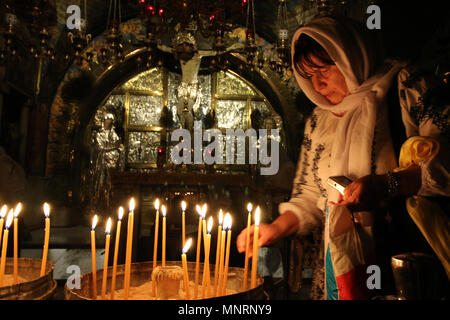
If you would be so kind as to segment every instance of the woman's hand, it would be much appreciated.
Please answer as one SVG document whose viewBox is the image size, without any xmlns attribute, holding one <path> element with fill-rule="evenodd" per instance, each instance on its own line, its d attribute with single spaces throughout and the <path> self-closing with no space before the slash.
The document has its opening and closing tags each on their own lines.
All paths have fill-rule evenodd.
<svg viewBox="0 0 450 320">
<path fill-rule="evenodd" d="M 369 211 L 379 206 L 390 198 L 388 190 L 388 178 L 386 174 L 383 175 L 368 175 L 356 180 L 344 189 L 344 196 L 340 195 L 337 203 L 330 201 L 329 204 L 336 206 L 347 206 L 352 212 Z M 396 173 L 398 180 L 398 193 L 394 196 L 410 196 L 417 193 L 421 186 L 421 171 L 420 166 L 414 165 L 407 169 Z"/>
<path fill-rule="evenodd" d="M 335 206 L 347 206 L 352 212 L 368 211 L 380 205 L 380 204 L 388 199 L 387 182 L 385 175 L 368 175 L 354 181 L 344 189 L 344 196 L 340 195 L 337 203 L 330 201 L 329 204 Z"/>
<path fill-rule="evenodd" d="M 258 247 L 264 246 L 268 246 L 273 244 L 281 238 L 289 235 L 295 232 L 298 228 L 298 220 L 294 213 L 290 211 L 288 211 L 278 217 L 273 223 L 269 224 L 259 224 Z M 237 250 L 241 253 L 245 252 L 246 247 L 247 233 L 247 228 L 244 228 L 238 236 L 236 242 Z M 252 257 L 254 236 L 254 224 L 250 228 L 249 257 Z"/>
</svg>

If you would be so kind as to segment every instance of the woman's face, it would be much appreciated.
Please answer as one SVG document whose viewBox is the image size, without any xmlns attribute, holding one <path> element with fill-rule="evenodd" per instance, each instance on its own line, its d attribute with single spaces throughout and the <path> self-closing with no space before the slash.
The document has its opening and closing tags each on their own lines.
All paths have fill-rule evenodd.
<svg viewBox="0 0 450 320">
<path fill-rule="evenodd" d="M 313 63 L 322 67 L 318 68 L 313 68 L 304 63 L 304 68 L 307 73 L 311 75 L 310 79 L 312 83 L 314 90 L 318 93 L 326 98 L 330 103 L 334 105 L 339 104 L 348 94 L 349 96 L 349 91 L 347 86 L 343 74 L 339 70 L 336 65 L 331 65 L 325 64 L 318 58 L 314 56 L 309 57 Z"/>
</svg>

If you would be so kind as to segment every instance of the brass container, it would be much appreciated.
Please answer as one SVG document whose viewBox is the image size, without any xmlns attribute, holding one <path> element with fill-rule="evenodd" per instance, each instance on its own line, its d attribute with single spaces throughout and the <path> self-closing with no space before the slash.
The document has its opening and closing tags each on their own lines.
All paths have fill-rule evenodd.
<svg viewBox="0 0 450 320">
<path fill-rule="evenodd" d="M 267 296 L 263 289 L 263 279 L 257 275 L 257 282 L 256 287 L 250 290 L 242 291 L 244 268 L 229 267 L 228 279 L 227 284 L 227 288 L 238 292 L 230 295 L 211 298 L 208 299 L 223 300 L 266 300 Z M 80 282 L 80 289 L 69 289 L 66 284 L 64 290 L 66 300 L 92 300 L 92 272 L 81 275 Z M 131 275 L 130 286 L 135 287 L 139 286 L 151 280 L 151 276 L 153 269 L 153 262 L 149 261 L 150 262 L 131 263 Z M 124 283 L 124 275 L 125 265 L 117 265 L 116 290 L 123 289 Z M 97 293 L 99 296 L 103 277 L 103 269 L 99 269 L 96 274 L 97 280 Z M 190 281 L 194 280 L 195 274 L 195 262 L 187 262 L 188 268 L 188 272 Z M 112 274 L 112 265 L 107 272 L 107 288 L 106 292 L 108 299 L 110 294 L 110 286 Z M 167 266 L 175 265 L 182 267 L 181 261 L 166 261 Z M 210 265 L 211 283 L 214 283 L 214 265 Z M 203 263 L 200 263 L 200 269 L 199 284 L 201 284 L 202 279 Z M 249 280 L 251 270 L 249 268 Z M 250 280 L 247 286 L 250 287 Z M 157 264 L 161 265 L 161 261 Z"/>
<path fill-rule="evenodd" d="M 48 260 L 47 262 L 45 275 L 41 277 L 40 272 L 42 260 L 40 259 L 24 258 L 18 258 L 18 275 L 28 281 L 12 285 L 0 287 L 0 299 L 7 300 L 46 300 L 51 299 L 55 292 L 57 287 L 57 283 L 53 278 L 54 263 Z M 13 274 L 13 258 L 7 258 L 5 268 L 5 274 Z"/>
</svg>

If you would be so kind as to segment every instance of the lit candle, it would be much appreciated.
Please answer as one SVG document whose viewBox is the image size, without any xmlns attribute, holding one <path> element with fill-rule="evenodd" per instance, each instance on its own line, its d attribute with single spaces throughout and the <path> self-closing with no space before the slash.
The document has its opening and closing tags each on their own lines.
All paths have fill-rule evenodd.
<svg viewBox="0 0 450 320">
<path fill-rule="evenodd" d="M 7 205 L 3 205 L 0 211 L 0 244 L 1 242 L 3 232 L 4 218 L 6 216 L 7 210 Z"/>
<path fill-rule="evenodd" d="M 255 219 L 254 217 L 255 223 L 254 229 L 253 248 L 252 264 L 251 279 L 251 287 L 252 289 L 256 287 L 256 274 L 257 270 L 258 254 L 258 246 L 259 234 L 260 214 L 260 210 L 259 205 L 256 209 L 255 214 Z"/>
<path fill-rule="evenodd" d="M 165 205 L 162 205 L 161 209 L 163 217 L 162 234 L 162 266 L 165 267 L 166 263 L 166 209 Z"/>
<path fill-rule="evenodd" d="M 181 202 L 182 212 L 182 245 L 184 248 L 185 242 L 185 218 L 186 202 L 184 201 Z"/>
<path fill-rule="evenodd" d="M 134 198 L 130 198 L 129 209 L 128 227 L 127 234 L 127 243 L 126 254 L 124 282 L 124 299 L 126 300 L 128 299 L 130 283 L 131 273 L 131 263 L 132 251 L 133 233 L 134 217 L 134 213 L 135 203 Z"/>
<path fill-rule="evenodd" d="M 226 221 L 227 223 L 227 219 L 224 220 L 223 229 L 221 235 L 220 255 L 219 263 L 219 267 L 218 286 L 218 292 L 216 292 L 216 295 L 220 295 L 221 291 L 222 291 L 223 279 L 224 263 L 225 243 L 225 239 L 227 226 Z"/>
<path fill-rule="evenodd" d="M 252 204 L 248 202 L 247 208 L 248 212 L 247 231 L 246 239 L 245 256 L 244 274 L 243 277 L 243 291 L 246 291 L 247 287 L 248 279 L 248 258 L 250 239 L 250 232 L 251 220 Z"/>
<path fill-rule="evenodd" d="M 194 288 L 194 299 L 196 299 L 198 295 L 198 286 L 199 276 L 200 250 L 201 246 L 202 230 L 202 210 L 200 206 L 196 205 L 197 212 L 199 213 L 198 233 L 197 240 L 196 261 L 195 275 Z"/>
<path fill-rule="evenodd" d="M 228 276 L 229 262 L 230 251 L 231 237 L 231 231 L 232 221 L 231 217 L 228 213 L 225 217 L 225 219 L 227 227 L 227 239 L 226 250 L 225 267 L 223 284 L 222 289 L 222 295 L 226 295 L 227 283 Z"/>
<path fill-rule="evenodd" d="M 114 301 L 115 288 L 116 282 L 117 266 L 118 252 L 120 240 L 121 225 L 121 221 L 124 213 L 124 211 L 123 207 L 119 207 L 118 215 L 118 219 L 116 231 L 116 235 L 115 246 L 113 262 L 113 272 L 112 277 L 111 292 L 110 299 Z"/>
<path fill-rule="evenodd" d="M 108 218 L 106 228 L 105 230 L 106 234 L 105 246 L 104 265 L 102 283 L 102 300 L 105 300 L 106 291 L 107 279 L 108 259 L 109 259 L 110 236 L 111 224 L 112 223 L 111 218 Z"/>
<path fill-rule="evenodd" d="M 157 256 L 158 240 L 159 220 L 159 209 L 160 203 L 159 199 L 156 199 L 154 205 L 156 210 L 155 223 L 154 243 L 153 258 L 153 270 L 157 269 L 156 268 L 157 262 Z M 156 296 L 156 282 L 152 282 L 153 295 Z"/>
<path fill-rule="evenodd" d="M 98 216 L 96 215 L 95 215 L 92 222 L 91 235 L 91 258 L 92 264 L 91 262 L 92 268 L 92 281 L 93 299 L 97 299 L 97 294 L 96 263 L 96 255 L 95 234 L 95 228 L 97 224 L 98 220 Z"/>
<path fill-rule="evenodd" d="M 14 284 L 18 284 L 18 216 L 21 210 L 22 206 L 23 205 L 19 202 L 16 207 L 14 211 L 14 240 L 13 261 L 13 270 Z"/>
<path fill-rule="evenodd" d="M 223 222 L 223 214 L 222 209 L 220 209 L 219 214 L 219 220 L 217 237 L 216 258 L 215 262 L 214 289 L 214 295 L 218 294 L 217 293 L 218 286 L 219 272 L 220 257 L 221 243 L 222 224 Z"/>
<path fill-rule="evenodd" d="M 5 225 L 5 230 L 3 234 L 3 238 L 2 249 L 0 267 L 0 288 L 3 284 L 3 282 L 5 271 L 6 262 L 7 246 L 8 240 L 9 228 L 13 220 L 13 209 L 11 209 L 8 214 Z"/>
<path fill-rule="evenodd" d="M 41 277 L 45 275 L 47 260 L 49 242 L 50 230 L 50 218 L 49 220 L 50 208 L 48 204 L 49 203 L 44 203 L 43 208 L 45 216 L 45 234 L 43 251 L 43 255 L 40 274 Z"/>
<path fill-rule="evenodd" d="M 189 238 L 183 248 L 181 258 L 182 258 L 182 262 L 184 275 L 184 283 L 186 295 L 186 300 L 189 300 L 190 298 L 189 284 L 189 280 L 187 264 L 186 254 L 190 247 L 192 242 L 192 238 Z"/>
<path fill-rule="evenodd" d="M 210 248 L 211 232 L 213 221 L 211 216 L 208 220 L 206 236 L 205 249 L 205 257 L 203 274 L 202 285 L 202 299 L 206 298 L 205 297 L 205 293 L 207 294 L 209 293 L 210 277 L 210 273 L 209 260 Z"/>
<path fill-rule="evenodd" d="M 202 222 L 203 232 L 204 245 L 205 247 L 206 237 L 206 216 L 207 206 L 208 205 L 204 204 L 201 209 Z"/>
</svg>

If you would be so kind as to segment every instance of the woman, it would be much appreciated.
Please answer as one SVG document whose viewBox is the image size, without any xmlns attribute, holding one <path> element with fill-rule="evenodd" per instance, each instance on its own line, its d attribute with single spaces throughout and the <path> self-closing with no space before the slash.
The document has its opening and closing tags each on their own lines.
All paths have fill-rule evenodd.
<svg viewBox="0 0 450 320">
<path fill-rule="evenodd" d="M 419 81 L 410 87 L 405 87 L 404 82 L 410 75 L 404 63 L 392 60 L 381 61 L 376 44 L 370 37 L 370 31 L 352 21 L 342 21 L 327 17 L 321 17 L 298 29 L 293 37 L 292 44 L 293 67 L 296 79 L 303 92 L 317 106 L 307 121 L 291 199 L 279 205 L 280 216 L 272 223 L 261 225 L 259 246 L 270 245 L 279 239 L 293 234 L 304 235 L 319 227 L 324 227 L 324 250 L 325 272 L 320 272 L 320 265 L 312 285 L 320 288 L 320 283 L 324 283 L 323 298 L 318 294 L 313 298 L 340 299 L 365 299 L 369 297 L 366 268 L 374 261 L 371 225 L 374 221 L 370 210 L 379 207 L 394 197 L 416 195 L 449 195 L 449 179 L 448 160 L 442 160 L 448 148 L 441 145 L 439 154 L 431 161 L 411 166 L 406 170 L 396 173 L 391 173 L 397 164 L 389 126 L 389 112 L 401 106 L 401 116 L 407 137 L 418 135 L 435 137 L 443 144 L 448 143 L 441 133 L 448 132 L 448 122 L 436 121 L 437 117 L 427 116 L 415 117 L 420 106 L 419 98 L 425 91 L 424 81 Z M 343 196 L 326 184 L 329 176 L 346 176 L 353 181 L 345 190 Z M 387 104 L 388 90 L 398 84 L 400 95 L 400 106 Z M 244 252 L 246 233 L 242 231 L 237 240 L 237 249 Z M 448 105 L 443 112 L 447 120 L 449 110 Z"/>
</svg>

